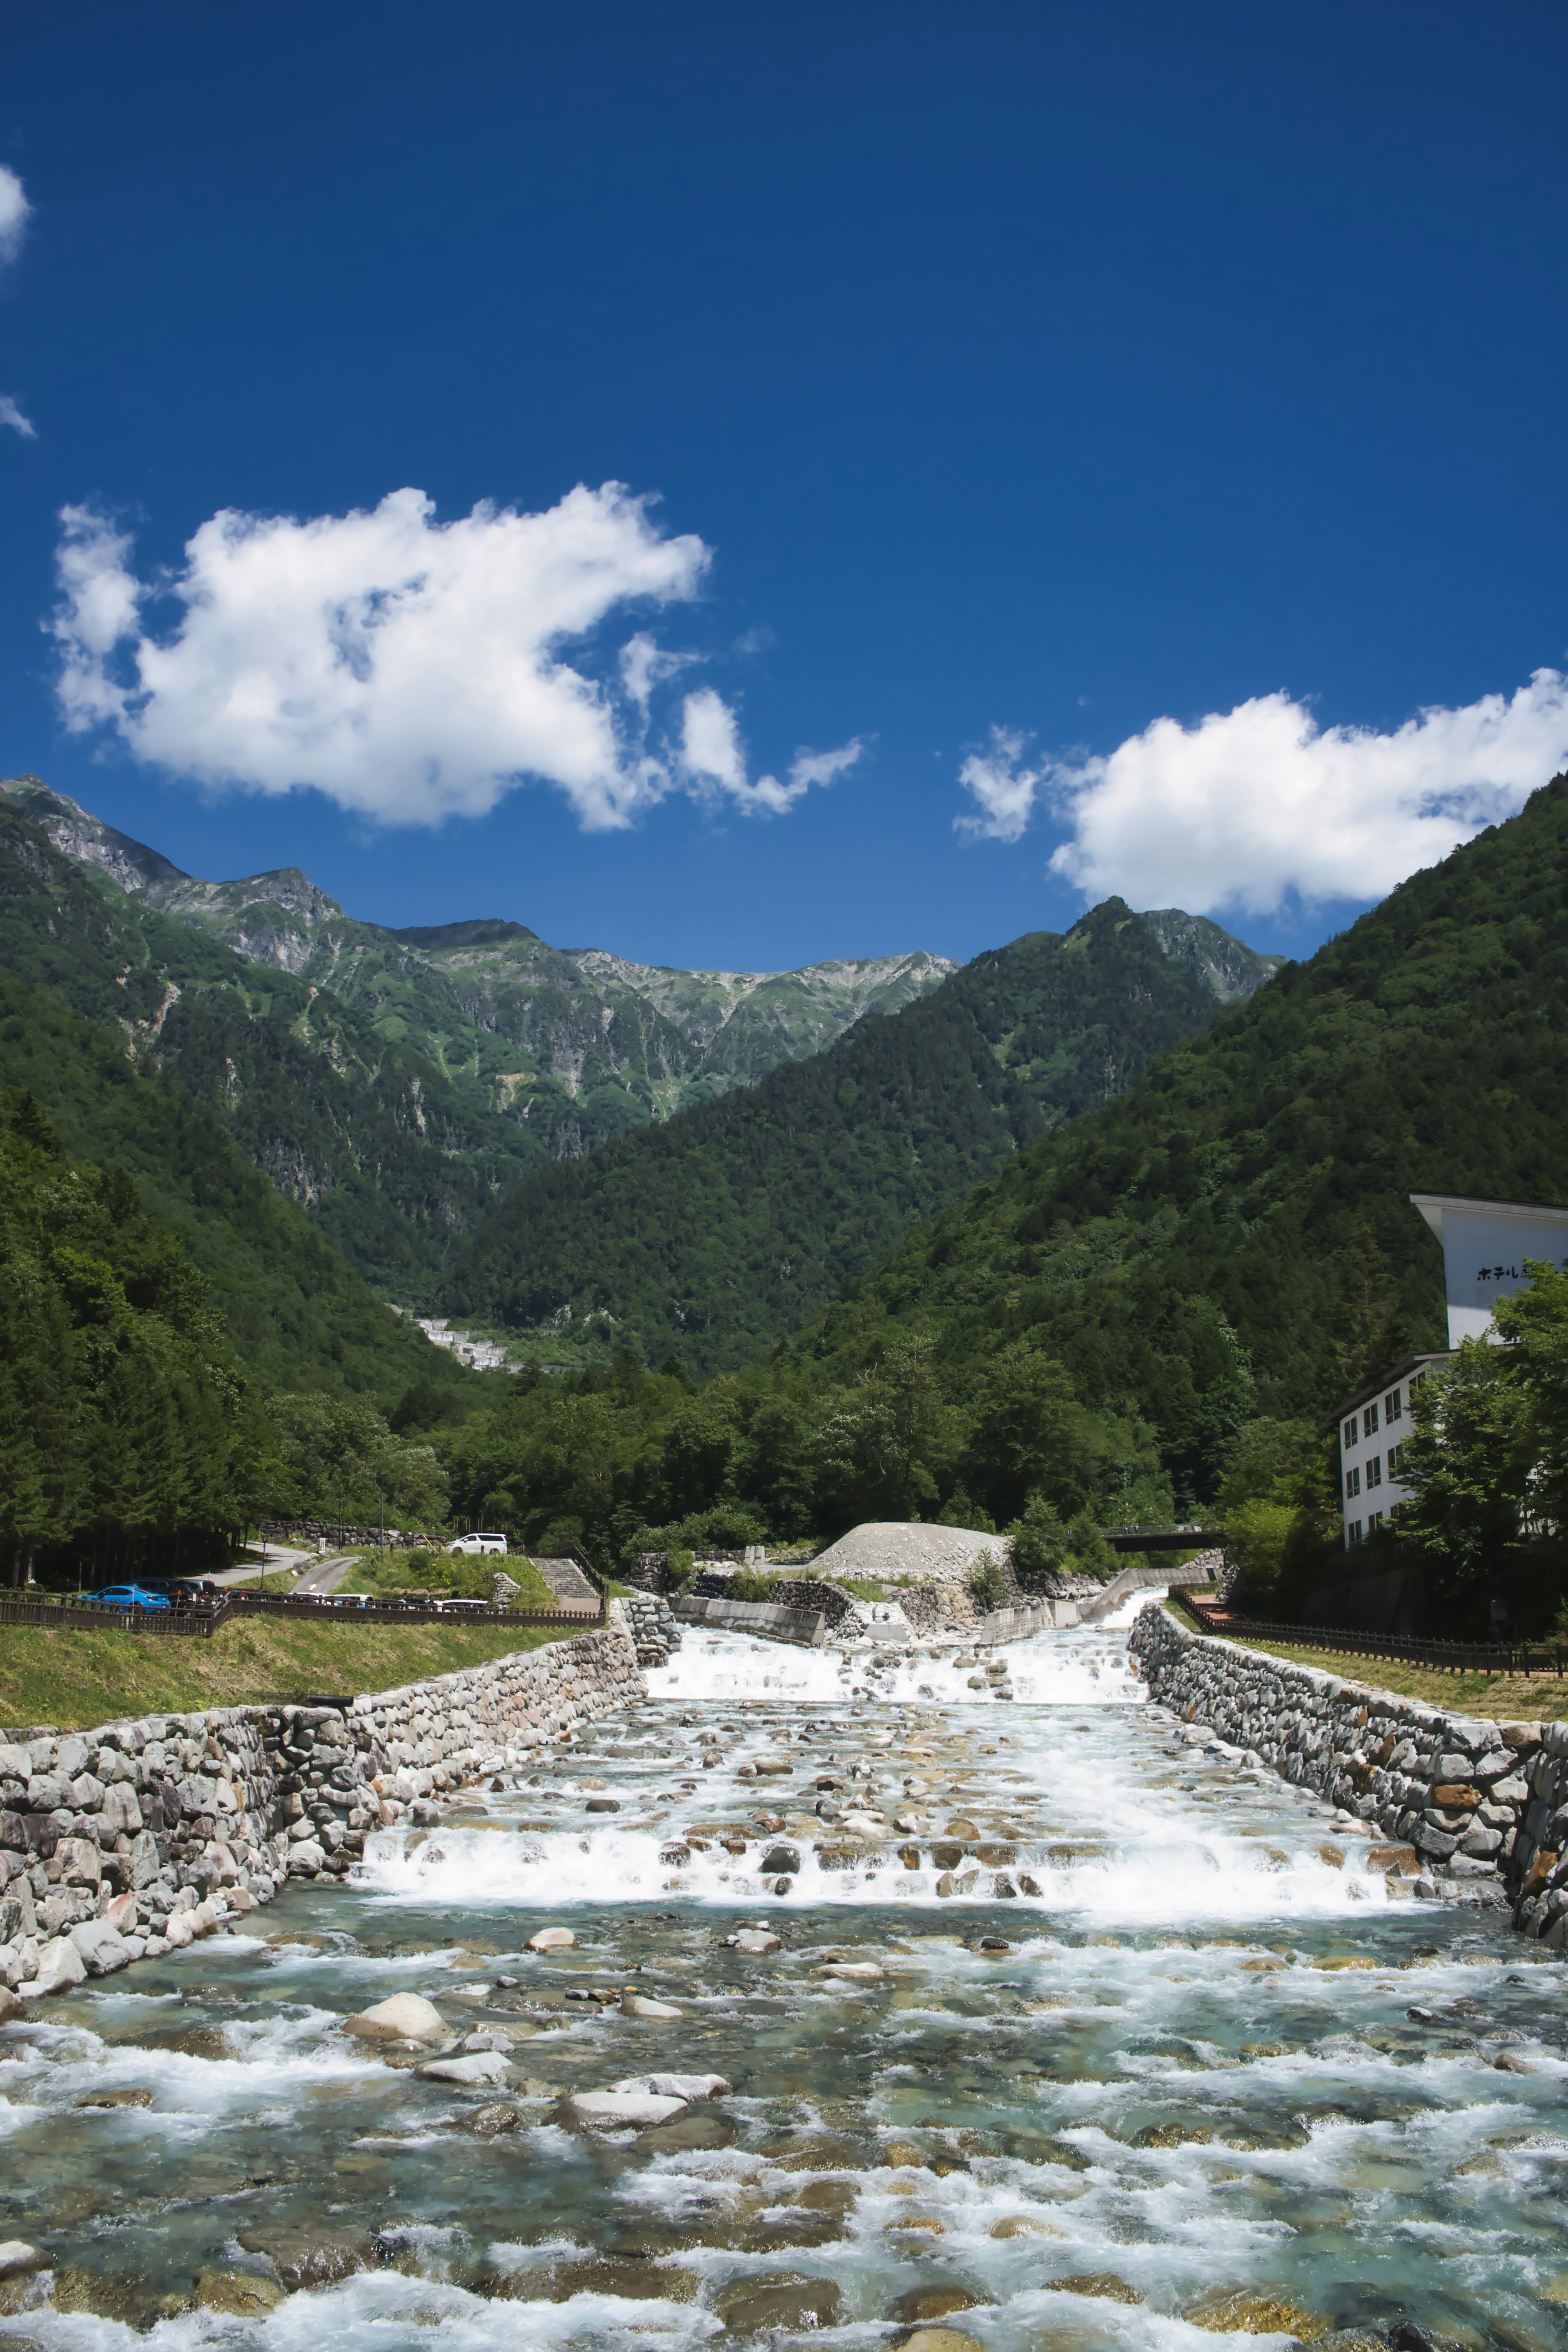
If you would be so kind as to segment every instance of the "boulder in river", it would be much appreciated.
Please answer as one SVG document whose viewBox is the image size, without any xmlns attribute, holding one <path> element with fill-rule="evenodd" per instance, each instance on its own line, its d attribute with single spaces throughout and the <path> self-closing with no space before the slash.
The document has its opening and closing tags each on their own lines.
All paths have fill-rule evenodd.
<svg viewBox="0 0 1568 2352">
<path fill-rule="evenodd" d="M 746 1956 L 761 1956 L 772 1953 L 781 1949 L 781 1939 L 777 1935 L 763 1929 L 742 1929 L 726 1941 L 736 1950 Z"/>
<path fill-rule="evenodd" d="M 100 1977 L 116 1972 L 129 1965 L 133 1956 L 125 1940 L 105 1918 L 78 1923 L 69 1931 L 70 1938 L 79 1953 L 90 1976 Z"/>
<path fill-rule="evenodd" d="M 730 2332 L 746 2335 L 781 2329 L 795 2333 L 839 2326 L 845 2315 L 841 2291 L 832 2280 L 808 2278 L 797 2273 L 783 2273 L 737 2280 L 718 2294 L 713 2308 Z"/>
<path fill-rule="evenodd" d="M 64 1992 L 85 1981 L 88 1971 L 81 1956 L 69 1936 L 59 1936 L 45 1945 L 39 1954 L 37 1972 L 34 1978 L 21 1988 L 24 1999 L 33 1999 Z"/>
<path fill-rule="evenodd" d="M 704 2101 L 728 2092 L 731 2086 L 726 2078 L 715 2074 L 691 2074 L 654 2073 L 624 2079 L 610 2087 L 617 2095 L 651 2095 L 690 2102 Z"/>
<path fill-rule="evenodd" d="M 39 2249 L 22 2240 L 0 2241 L 0 2279 L 6 2279 L 47 2270 L 50 2267 L 50 2257 Z"/>
<path fill-rule="evenodd" d="M 769 1846 L 763 1858 L 760 1866 L 764 1874 L 795 1874 L 800 1871 L 801 1860 L 798 1849 L 787 1843 L 776 1843 Z"/>
<path fill-rule="evenodd" d="M 399 1994 L 343 2021 L 343 2031 L 371 2042 L 403 2040 L 437 2042 L 447 2038 L 447 2027 L 432 2003 L 418 1994 Z"/>
<path fill-rule="evenodd" d="M 198 2305 L 226 2315 L 245 2317 L 264 2317 L 284 2300 L 284 2287 L 263 2276 L 230 2271 L 208 2270 L 198 2274 L 195 2281 L 195 2300 Z"/>
<path fill-rule="evenodd" d="M 552 1927 L 538 1931 L 529 1939 L 526 1948 L 534 1952 L 545 1952 L 574 1947 L 576 1938 L 571 1929 L 561 1927 Z"/>
<path fill-rule="evenodd" d="M 589 2126 L 604 2129 L 637 2128 L 666 2123 L 682 2111 L 687 2103 L 680 2098 L 655 2094 L 605 2091 L 574 2094 L 564 2102 L 570 2117 Z"/>
<path fill-rule="evenodd" d="M 687 2013 L 678 2006 L 627 1990 L 623 1994 L 620 2004 L 622 2012 L 630 2017 L 657 2021 L 679 2020 Z"/>
<path fill-rule="evenodd" d="M 500 2052 L 488 2051 L 435 2060 L 417 2068 L 421 2078 L 465 2085 L 487 2085 L 505 2082 L 508 2071 L 508 2061 Z"/>
</svg>

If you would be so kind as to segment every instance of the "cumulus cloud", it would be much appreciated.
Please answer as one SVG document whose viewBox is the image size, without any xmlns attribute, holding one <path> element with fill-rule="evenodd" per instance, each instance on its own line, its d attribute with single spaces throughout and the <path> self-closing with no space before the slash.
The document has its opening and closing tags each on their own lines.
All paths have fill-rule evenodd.
<svg viewBox="0 0 1568 2352">
<path fill-rule="evenodd" d="M 692 788 L 700 793 L 729 794 L 740 807 L 754 814 L 782 814 L 814 784 L 827 785 L 859 760 L 864 747 L 860 738 L 828 752 L 798 751 L 784 781 L 767 773 L 748 782 L 746 760 L 734 714 L 712 688 L 702 688 L 684 698 L 680 764 Z"/>
<path fill-rule="evenodd" d="M 19 176 L 9 167 L 0 163 L 0 265 L 11 263 L 19 250 L 32 209 Z"/>
<path fill-rule="evenodd" d="M 956 829 L 973 837 L 1013 842 L 1021 837 L 1032 815 L 1037 790 L 1045 779 L 1046 769 L 1024 765 L 1023 755 L 1026 738 L 1021 731 L 993 725 L 988 750 L 969 753 L 960 768 L 960 782 L 977 801 L 978 812 L 962 814 L 954 822 Z"/>
<path fill-rule="evenodd" d="M 13 429 L 26 439 L 37 438 L 36 427 L 13 398 L 0 394 L 0 425 Z"/>
<path fill-rule="evenodd" d="M 730 796 L 751 809 L 782 808 L 808 782 L 749 782 L 732 717 L 717 693 L 689 698 L 682 729 L 693 759 L 665 753 L 648 741 L 649 704 L 657 684 L 690 657 L 666 655 L 641 631 L 622 650 L 617 681 L 606 685 L 567 658 L 625 606 L 691 599 L 710 559 L 698 537 L 662 537 L 643 500 L 615 483 L 574 489 L 547 512 L 527 515 L 485 504 L 445 525 L 419 490 L 392 492 L 373 511 L 301 520 L 222 511 L 195 531 L 174 576 L 151 585 L 133 575 L 127 535 L 90 509 L 67 509 L 58 568 L 63 598 L 47 625 L 61 651 L 58 703 L 71 730 L 110 728 L 137 757 L 207 784 L 277 794 L 307 785 L 379 823 L 418 824 L 486 813 L 512 784 L 534 777 L 563 791 L 585 828 L 624 827 L 674 788 Z M 163 635 L 148 625 L 147 608 L 162 597 L 177 608 Z"/>
<path fill-rule="evenodd" d="M 1429 707 L 1389 734 L 1353 727 L 1320 728 L 1309 710 L 1281 691 L 1186 725 L 1163 717 L 1104 757 L 1024 765 L 1022 739 L 995 730 L 991 752 L 970 760 L 960 776 L 979 803 L 979 813 L 956 821 L 971 833 L 1015 841 L 1042 804 L 1070 824 L 1070 837 L 1055 851 L 1049 866 L 1093 900 L 1118 894 L 1138 907 L 1175 904 L 1199 913 L 1231 906 L 1257 915 L 1275 910 L 1292 892 L 1306 899 L 1376 900 L 1413 872 L 1436 862 L 1483 827 L 1517 812 L 1530 793 L 1568 763 L 1568 677 L 1543 667 L 1510 698 L 1495 694 L 1458 709 Z"/>
</svg>

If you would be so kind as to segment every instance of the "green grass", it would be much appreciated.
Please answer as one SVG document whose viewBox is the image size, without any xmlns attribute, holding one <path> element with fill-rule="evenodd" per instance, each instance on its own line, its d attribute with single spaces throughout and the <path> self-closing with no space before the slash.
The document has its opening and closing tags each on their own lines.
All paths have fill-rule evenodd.
<svg viewBox="0 0 1568 2352">
<path fill-rule="evenodd" d="M 40 1723 L 75 1729 L 128 1715 L 197 1711 L 210 1706 L 298 1700 L 312 1691 L 341 1695 L 384 1689 L 537 1647 L 563 1636 L 547 1628 L 426 1623 L 407 1626 L 299 1623 L 259 1618 L 226 1623 L 210 1639 L 22 1627 L 0 1628 L 0 1724 L 12 1727 Z"/>
<path fill-rule="evenodd" d="M 1508 1675 L 1465 1670 L 1454 1672 L 1395 1659 L 1280 1643 L 1247 1641 L 1240 1633 L 1213 1636 L 1298 1664 L 1308 1665 L 1345 1679 L 1415 1698 L 1459 1714 L 1500 1720 L 1556 1719 L 1568 1714 L 1568 1678 L 1553 1675 Z M 1192 1631 L 1207 1632 L 1185 1609 L 1177 1604 L 1174 1614 Z"/>
</svg>

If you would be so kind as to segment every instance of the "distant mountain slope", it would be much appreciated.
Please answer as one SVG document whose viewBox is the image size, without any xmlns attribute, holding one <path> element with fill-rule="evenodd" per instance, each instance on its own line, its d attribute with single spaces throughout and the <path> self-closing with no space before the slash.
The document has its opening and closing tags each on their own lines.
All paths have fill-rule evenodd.
<svg viewBox="0 0 1568 2352">
<path fill-rule="evenodd" d="M 865 1019 L 829 1053 L 773 1070 L 756 1087 L 607 1145 L 587 1160 L 538 1170 L 497 1202 L 451 1277 L 453 1305 L 548 1335 L 597 1318 L 606 1337 L 632 1342 L 656 1362 L 672 1347 L 697 1373 L 731 1367 L 784 1339 L 838 1287 L 875 1263 L 915 1221 L 930 1217 L 1040 1135 L 1118 1095 L 1163 1051 L 1205 1028 L 1228 997 L 1257 988 L 1275 967 L 1208 922 L 1174 912 L 1139 917 L 1111 899 L 1063 935 L 1036 933 L 973 960 L 931 995 L 889 1018 Z"/>
<path fill-rule="evenodd" d="M 64 1006 L 109 1026 L 119 1052 L 161 1066 L 235 1137 L 247 1158 L 307 1213 L 361 1274 L 407 1305 L 438 1304 L 441 1274 L 457 1238 L 474 1223 L 494 1192 L 545 1152 L 523 1128 L 478 1108 L 444 1074 L 330 993 L 284 971 L 259 969 L 215 940 L 154 912 L 142 900 L 102 888 L 12 801 L 0 800 L 0 970 L 50 992 Z"/>
<path fill-rule="evenodd" d="M 257 962 L 331 992 L 389 1044 L 405 1047 L 443 1075 L 471 1111 L 500 1117 L 525 1134 L 521 1156 L 574 1157 L 630 1129 L 753 1082 L 778 1063 L 819 1053 L 870 1011 L 892 1012 L 934 989 L 954 966 L 925 953 L 825 963 L 785 973 L 689 972 L 638 964 L 601 950 L 555 950 L 521 924 L 486 919 L 395 930 L 356 921 L 296 868 L 217 884 L 195 879 L 29 776 L 0 783 L 0 793 L 99 881 Z"/>
<path fill-rule="evenodd" d="M 1438 1246 L 1407 1201 L 1411 1190 L 1568 1203 L 1568 777 L 1558 777 L 1511 819 L 1405 883 L 1345 933 L 1163 1058 L 1119 1098 L 1022 1154 L 829 1307 L 791 1346 L 823 1375 L 848 1377 L 911 1328 L 936 1335 L 942 1381 L 955 1396 L 1009 1342 L 1023 1339 L 1065 1360 L 1085 1402 L 1146 1415 L 1186 1496 L 1210 1496 L 1220 1447 L 1241 1420 L 1327 1410 L 1358 1349 L 1371 1374 L 1398 1348 L 1443 1345 L 1443 1283 Z"/>
<path fill-rule="evenodd" d="M 471 1377 L 379 1301 L 300 1212 L 250 1165 L 227 1130 L 147 1061 L 132 1059 L 108 1026 L 72 1011 L 49 992 L 0 971 L 0 1087 L 32 1094 L 53 1122 L 72 1159 L 128 1170 L 145 1214 L 175 1234 L 211 1283 L 228 1338 L 247 1369 L 273 1386 L 291 1390 L 360 1389 L 395 1397 L 420 1381 L 445 1386 Z"/>
</svg>

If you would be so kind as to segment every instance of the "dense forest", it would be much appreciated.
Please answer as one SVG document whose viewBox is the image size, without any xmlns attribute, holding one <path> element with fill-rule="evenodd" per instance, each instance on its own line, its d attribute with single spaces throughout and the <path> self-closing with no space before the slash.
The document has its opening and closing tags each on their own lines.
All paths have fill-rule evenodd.
<svg viewBox="0 0 1568 2352">
<path fill-rule="evenodd" d="M 281 1195 L 248 1160 L 226 1128 L 146 1058 L 129 1055 L 123 1037 L 68 1009 L 51 993 L 0 972 L 0 1087 L 28 1093 L 41 1106 L 73 1160 L 124 1171 L 145 1213 L 177 1239 L 207 1281 L 231 1345 L 251 1376 L 285 1390 L 342 1389 L 395 1394 L 421 1380 L 449 1387 L 466 1378 L 446 1354 L 387 1309 L 291 1201 Z"/>
<path fill-rule="evenodd" d="M 1139 916 L 1113 898 L 1062 935 L 1038 932 L 974 959 L 930 996 L 889 1017 L 863 1020 L 830 1052 L 773 1070 L 753 1088 L 621 1139 L 585 1160 L 541 1169 L 501 1197 L 453 1270 L 448 1295 L 458 1308 L 526 1328 L 599 1328 L 610 1346 L 657 1362 L 673 1349 L 694 1374 L 735 1369 L 787 1336 L 845 1284 L 868 1269 L 918 1221 L 931 1217 L 1037 1139 L 1121 1094 L 1162 1052 L 1204 1030 L 1227 1001 L 1251 994 L 1273 968 L 1212 924 L 1174 912 Z"/>
<path fill-rule="evenodd" d="M 262 1416 L 238 1364 L 206 1283 L 175 1239 L 143 1215 L 128 1175 L 72 1161 L 36 1101 L 26 1093 L 0 1097 L 0 1583 L 17 1580 L 22 1560 L 86 1556 L 100 1575 L 121 1574 L 153 1555 L 179 1561 L 182 1541 L 193 1561 L 247 1518 L 262 1441 Z"/>
</svg>

